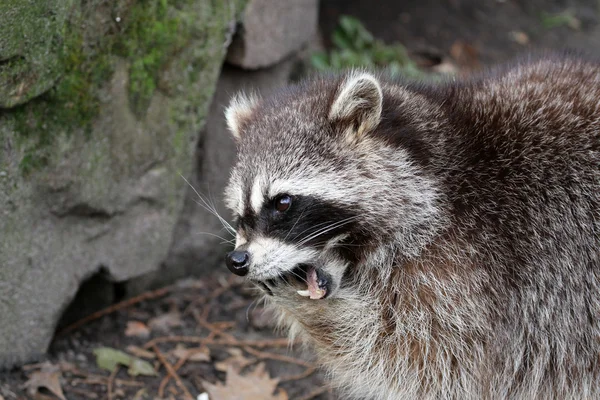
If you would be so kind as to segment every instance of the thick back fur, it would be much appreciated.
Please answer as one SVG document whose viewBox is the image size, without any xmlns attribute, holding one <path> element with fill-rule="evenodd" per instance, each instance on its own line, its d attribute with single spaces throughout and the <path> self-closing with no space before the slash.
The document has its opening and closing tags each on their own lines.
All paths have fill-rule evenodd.
<svg viewBox="0 0 600 400">
<path fill-rule="evenodd" d="M 330 298 L 319 300 L 299 299 L 294 290 L 275 286 L 267 299 L 281 315 L 282 324 L 311 344 L 335 384 L 357 399 L 497 399 L 600 398 L 600 64 L 575 57 L 549 56 L 498 69 L 476 78 L 432 86 L 373 79 L 381 91 L 382 105 L 363 109 L 366 116 L 353 121 L 336 102 L 345 85 L 358 75 L 318 78 L 286 90 L 271 99 L 252 101 L 253 112 L 244 114 L 243 132 L 238 132 L 239 154 L 226 197 L 230 206 L 242 221 L 237 245 L 276 235 L 276 229 L 260 228 L 260 188 L 266 198 L 299 188 L 326 208 L 310 207 L 286 232 L 284 243 L 300 228 L 307 229 L 336 214 L 353 222 L 327 238 L 342 243 L 334 250 L 314 244 L 311 251 L 337 259 L 341 267 L 339 286 Z M 370 86 L 365 95 L 371 106 L 378 93 Z M 332 121 L 332 108 L 343 117 Z M 290 243 L 289 251 L 297 251 L 298 244 Z M 359 136 L 347 138 L 364 126 Z"/>
</svg>

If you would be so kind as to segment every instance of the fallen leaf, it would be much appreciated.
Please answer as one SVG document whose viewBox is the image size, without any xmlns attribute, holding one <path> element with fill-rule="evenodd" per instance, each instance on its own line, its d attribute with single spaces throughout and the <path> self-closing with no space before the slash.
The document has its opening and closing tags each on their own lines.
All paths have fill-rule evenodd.
<svg viewBox="0 0 600 400">
<path fill-rule="evenodd" d="M 214 384 L 203 382 L 203 385 L 212 400 L 288 400 L 288 395 L 282 388 L 274 395 L 279 379 L 277 378 L 270 378 L 269 374 L 265 370 L 265 363 L 260 363 L 253 371 L 245 375 L 239 374 L 231 365 L 227 371 L 226 381 L 225 384 L 220 383 Z"/>
<path fill-rule="evenodd" d="M 40 388 L 45 388 L 62 400 L 66 400 L 65 396 L 64 396 L 60 382 L 61 376 L 60 368 L 49 363 L 42 364 L 41 370 L 33 372 L 25 383 L 24 386 L 27 390 L 30 396 L 34 396 L 37 395 Z"/>
<path fill-rule="evenodd" d="M 96 356 L 96 360 L 98 367 L 113 372 L 118 364 L 128 367 L 128 374 L 132 376 L 142 375 L 151 376 L 158 375 L 151 364 L 146 361 L 140 359 L 132 356 L 119 350 L 105 347 L 94 349 L 93 352 Z"/>
<path fill-rule="evenodd" d="M 456 64 L 450 60 L 444 60 L 444 61 L 432 67 L 432 71 L 433 71 L 440 74 L 449 75 L 455 75 L 457 74 L 459 70 Z"/>
<path fill-rule="evenodd" d="M 147 376 L 153 376 L 157 375 L 156 371 L 152 365 L 146 361 L 142 360 L 138 358 L 132 358 L 132 361 L 129 367 L 128 372 L 129 375 L 134 376 L 142 375 Z"/>
<path fill-rule="evenodd" d="M 519 31 L 510 31 L 509 34 L 510 38 L 515 42 L 521 45 L 525 46 L 525 45 L 529 44 L 529 37 L 525 32 Z"/>
<path fill-rule="evenodd" d="M 172 352 L 173 355 L 179 359 L 183 359 L 184 358 L 189 361 L 204 362 L 210 361 L 210 351 L 208 347 L 204 346 L 193 348 L 186 348 L 179 343 Z"/>
<path fill-rule="evenodd" d="M 450 54 L 452 58 L 456 63 L 459 67 L 464 68 L 471 70 L 476 69 L 480 67 L 479 54 L 478 50 L 474 45 L 465 42 L 461 40 L 456 40 L 452 45 L 450 49 Z"/>
<path fill-rule="evenodd" d="M 126 349 L 129 353 L 141 358 L 153 359 L 157 358 L 156 357 L 155 353 L 152 352 L 144 349 L 140 347 L 132 345 L 129 345 Z"/>
<path fill-rule="evenodd" d="M 148 338 L 151 332 L 147 325 L 142 322 L 136 321 L 129 321 L 126 328 L 125 332 L 125 336 L 129 337 L 133 337 Z"/>
<path fill-rule="evenodd" d="M 239 371 L 245 367 L 254 363 L 256 360 L 252 358 L 246 358 L 241 350 L 237 348 L 231 348 L 227 350 L 231 356 L 225 360 L 215 363 L 215 367 L 218 371 L 225 372 L 229 371 L 229 367 L 232 367 L 234 370 Z"/>
<path fill-rule="evenodd" d="M 172 311 L 157 317 L 153 318 L 148 322 L 148 326 L 153 330 L 168 331 L 172 328 L 182 326 L 181 314 L 177 311 Z"/>
<path fill-rule="evenodd" d="M 147 390 L 146 388 L 141 388 L 143 389 L 138 390 L 134 396 L 133 400 L 140 400 L 144 399 L 148 397 Z"/>
</svg>

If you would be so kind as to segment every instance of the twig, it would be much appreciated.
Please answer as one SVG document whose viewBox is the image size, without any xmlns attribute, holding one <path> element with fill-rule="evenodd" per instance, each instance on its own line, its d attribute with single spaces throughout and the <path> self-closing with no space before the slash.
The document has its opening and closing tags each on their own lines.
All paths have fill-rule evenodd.
<svg viewBox="0 0 600 400">
<path fill-rule="evenodd" d="M 238 341 L 233 335 L 223 331 L 223 329 L 215 327 L 215 323 L 209 323 L 206 319 L 209 312 L 204 312 L 201 316 L 196 309 L 191 311 L 193 315 L 198 324 L 209 330 L 210 332 L 207 338 L 212 339 L 217 336 L 221 336 L 227 340 Z M 209 307 L 204 307 L 206 311 Z"/>
<path fill-rule="evenodd" d="M 171 374 L 167 374 L 163 379 L 160 384 L 159 386 L 158 395 L 159 398 L 164 398 L 164 390 L 166 386 L 169 382 L 171 378 Z M 190 353 L 186 353 L 182 358 L 180 358 L 173 368 L 175 370 L 173 371 L 178 371 L 185 363 L 188 359 Z"/>
<path fill-rule="evenodd" d="M 176 285 L 170 285 L 156 290 L 143 293 L 139 295 L 115 304 L 91 314 L 76 322 L 66 327 L 59 332 L 56 336 L 62 336 L 83 326 L 90 322 L 115 312 L 132 306 L 143 301 L 162 297 L 168 294 Z"/>
<path fill-rule="evenodd" d="M 291 375 L 280 377 L 279 378 L 279 383 L 286 382 L 288 382 L 300 380 L 308 377 L 313 374 L 316 370 L 316 368 L 312 367 L 311 368 L 307 368 L 301 373 L 295 375 Z"/>
<path fill-rule="evenodd" d="M 108 378 L 103 376 L 91 375 L 83 379 L 76 378 L 71 380 L 71 385 L 85 384 L 86 385 L 99 385 L 106 386 Z M 125 380 L 119 379 L 115 379 L 115 383 L 119 386 L 144 387 L 143 383 L 135 381 Z"/>
<path fill-rule="evenodd" d="M 97 394 L 83 389 L 77 388 L 71 386 L 67 388 L 66 389 L 67 392 L 71 392 L 91 399 L 97 399 L 98 395 Z"/>
<path fill-rule="evenodd" d="M 184 393 L 186 398 L 193 400 L 193 397 L 181 380 L 181 379 L 170 363 L 166 359 L 155 343 L 152 347 L 156 355 L 167 371 L 170 376 L 175 380 L 177 385 Z"/>
<path fill-rule="evenodd" d="M 314 390 L 302 397 L 297 399 L 298 400 L 311 400 L 315 398 L 320 395 L 330 391 L 330 388 L 326 387 L 322 387 Z"/>
<path fill-rule="evenodd" d="M 121 366 L 117 364 L 114 369 L 111 373 L 108 379 L 107 386 L 107 396 L 108 400 L 112 400 L 112 391 L 114 383 L 115 378 Z"/>
<path fill-rule="evenodd" d="M 203 337 L 187 336 L 167 336 L 155 338 L 149 341 L 142 347 L 146 348 L 150 348 L 160 343 L 176 342 L 181 342 L 194 343 L 208 345 L 235 346 L 250 346 L 258 348 L 273 347 L 287 347 L 299 343 L 299 341 L 290 342 L 289 340 L 285 338 L 250 340 L 244 340 L 238 339 L 234 340 L 226 339 L 215 339 Z"/>
<path fill-rule="evenodd" d="M 261 351 L 256 350 L 249 346 L 245 346 L 244 350 L 253 355 L 261 359 L 268 359 L 275 360 L 298 365 L 303 366 L 307 368 L 314 368 L 313 365 L 303 360 L 288 356 L 279 354 Z"/>
<path fill-rule="evenodd" d="M 233 276 L 228 279 L 226 284 L 217 288 L 210 293 L 206 296 L 198 297 L 197 300 L 193 301 L 187 306 L 183 312 L 183 315 L 188 315 L 192 310 L 194 306 L 199 305 L 205 304 L 216 298 L 217 298 L 228 290 L 241 285 L 245 282 L 244 281 L 235 279 L 237 278 Z"/>
</svg>

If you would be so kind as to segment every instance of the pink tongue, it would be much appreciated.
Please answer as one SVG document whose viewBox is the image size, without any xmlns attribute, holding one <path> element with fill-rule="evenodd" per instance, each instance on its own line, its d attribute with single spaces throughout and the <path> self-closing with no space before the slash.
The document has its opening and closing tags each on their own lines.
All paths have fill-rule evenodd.
<svg viewBox="0 0 600 400">
<path fill-rule="evenodd" d="M 310 299 L 320 299 L 324 297 L 326 293 L 326 290 L 319 288 L 318 281 L 317 270 L 313 267 L 309 267 L 307 273 L 307 278 L 308 290 L 310 295 Z"/>
</svg>

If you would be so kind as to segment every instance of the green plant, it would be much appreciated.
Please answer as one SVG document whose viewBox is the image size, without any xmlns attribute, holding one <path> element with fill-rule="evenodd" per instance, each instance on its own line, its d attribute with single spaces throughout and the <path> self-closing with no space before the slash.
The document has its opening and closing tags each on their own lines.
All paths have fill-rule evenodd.
<svg viewBox="0 0 600 400">
<path fill-rule="evenodd" d="M 392 45 L 388 45 L 374 38 L 358 19 L 348 16 L 342 16 L 337 27 L 331 36 L 334 47 L 329 53 L 319 52 L 312 54 L 311 61 L 313 68 L 320 70 L 337 70 L 347 68 L 385 68 L 393 75 L 399 75 L 422 78 L 427 75 L 419 70 L 414 62 L 409 57 L 405 47 L 398 43 Z"/>
<path fill-rule="evenodd" d="M 542 24 L 546 29 L 550 29 L 563 26 L 566 26 L 574 30 L 579 30 L 581 27 L 581 23 L 572 10 L 567 9 L 559 13 L 555 13 L 541 12 L 541 18 Z"/>
</svg>

